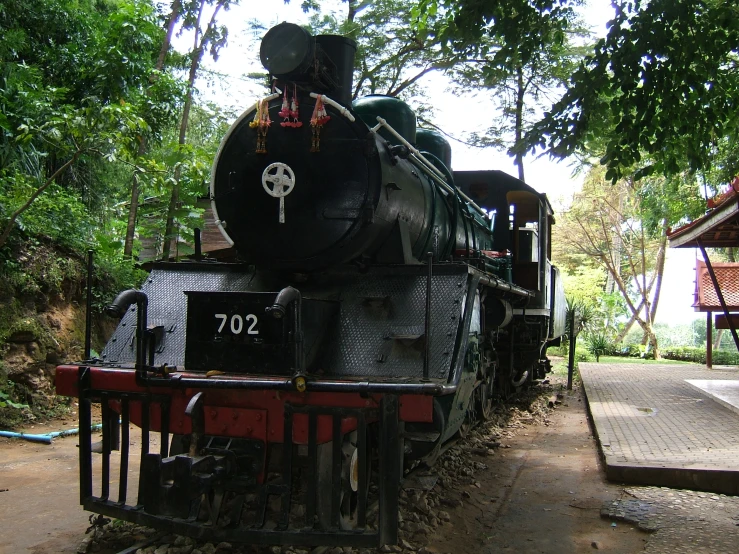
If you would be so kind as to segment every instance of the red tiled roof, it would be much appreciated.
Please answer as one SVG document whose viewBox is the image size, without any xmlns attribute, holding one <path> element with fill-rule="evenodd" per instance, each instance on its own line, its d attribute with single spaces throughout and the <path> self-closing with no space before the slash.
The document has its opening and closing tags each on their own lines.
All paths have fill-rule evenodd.
<svg viewBox="0 0 739 554">
<path fill-rule="evenodd" d="M 696 260 L 696 288 L 693 306 L 697 311 L 718 311 L 722 309 L 717 295 L 704 261 Z M 739 263 L 713 263 L 712 265 L 723 296 L 729 310 L 739 310 Z"/>
<path fill-rule="evenodd" d="M 708 200 L 707 205 L 709 211 L 703 216 L 674 230 L 668 229 L 667 233 L 671 247 L 698 247 L 698 241 L 702 242 L 704 247 L 720 247 L 739 246 L 739 177 L 735 177 L 731 184 L 729 189 L 714 199 Z"/>
</svg>

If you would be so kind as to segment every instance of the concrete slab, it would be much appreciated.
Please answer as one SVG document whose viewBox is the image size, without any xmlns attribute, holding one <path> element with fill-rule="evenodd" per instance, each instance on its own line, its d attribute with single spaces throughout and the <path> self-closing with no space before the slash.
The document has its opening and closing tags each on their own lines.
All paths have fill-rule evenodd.
<svg viewBox="0 0 739 554">
<path fill-rule="evenodd" d="M 708 396 L 728 409 L 735 412 L 739 415 L 739 380 L 696 380 L 688 379 L 687 382 L 701 391 Z"/>
<path fill-rule="evenodd" d="M 635 484 L 664 486 L 739 495 L 739 412 L 729 408 L 732 385 L 716 383 L 721 380 L 736 383 L 739 391 L 739 368 L 708 370 L 701 365 L 648 365 L 629 363 L 611 364 L 580 363 L 579 368 L 591 415 L 605 463 L 608 480 Z M 709 381 L 700 389 L 688 381 Z M 722 400 L 717 396 L 708 390 L 721 392 Z"/>
</svg>

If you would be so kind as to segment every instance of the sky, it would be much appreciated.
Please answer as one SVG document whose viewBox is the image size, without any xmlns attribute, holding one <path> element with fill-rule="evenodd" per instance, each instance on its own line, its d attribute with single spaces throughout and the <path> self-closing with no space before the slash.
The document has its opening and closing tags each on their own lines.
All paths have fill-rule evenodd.
<svg viewBox="0 0 739 554">
<path fill-rule="evenodd" d="M 263 72 L 257 48 L 263 32 L 250 31 L 249 22 L 256 19 L 267 28 L 284 21 L 303 23 L 307 18 L 300 8 L 301 0 L 293 0 L 286 6 L 282 0 L 242 0 L 241 5 L 233 7 L 219 19 L 229 27 L 229 40 L 215 64 L 211 61 L 208 65 L 225 76 L 211 80 L 203 96 L 233 109 L 236 114 L 252 106 L 256 99 L 264 95 L 264 89 L 243 77 L 248 71 Z M 657 321 L 672 324 L 687 323 L 703 315 L 695 313 L 691 307 L 695 285 L 695 251 L 691 249 L 669 249 Z M 450 135 L 460 137 L 473 130 L 470 122 L 479 121 L 480 102 L 459 97 L 448 90 L 448 83 L 442 75 L 431 74 L 422 81 L 429 89 L 436 116 L 433 122 Z M 567 161 L 554 161 L 546 157 L 535 158 L 529 155 L 525 160 L 526 181 L 538 190 L 547 194 L 555 206 L 567 200 L 581 185 L 583 175 L 573 175 L 574 167 Z M 452 165 L 455 170 L 500 169 L 516 177 L 517 171 L 511 159 L 504 153 L 490 149 L 480 150 L 452 141 Z M 610 0 L 586 0 L 581 13 L 584 20 L 595 36 L 605 36 L 607 31 L 606 22 L 614 15 Z M 334 4 L 343 15 L 346 8 L 339 0 L 324 0 L 323 5 L 330 6 Z M 188 44 L 182 44 L 180 49 L 187 48 Z"/>
</svg>

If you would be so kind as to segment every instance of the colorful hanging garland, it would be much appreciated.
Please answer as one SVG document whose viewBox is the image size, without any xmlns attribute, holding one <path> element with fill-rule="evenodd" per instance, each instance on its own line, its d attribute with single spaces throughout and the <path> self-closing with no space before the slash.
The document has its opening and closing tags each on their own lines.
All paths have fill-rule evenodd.
<svg viewBox="0 0 739 554">
<path fill-rule="evenodd" d="M 296 86 L 294 85 L 293 90 L 292 101 L 288 105 L 287 85 L 283 94 L 282 110 L 278 114 L 285 120 L 279 124 L 283 127 L 288 127 L 297 128 L 302 127 L 303 123 L 299 119 L 299 104 L 298 102 Z"/>
<path fill-rule="evenodd" d="M 283 97 L 281 109 L 277 114 L 285 120 L 279 124 L 284 127 L 289 126 L 290 108 L 288 103 L 287 88 L 283 92 Z"/>
<path fill-rule="evenodd" d="M 269 115 L 269 107 L 267 99 L 262 99 L 257 102 L 257 107 L 255 117 L 248 125 L 252 128 L 257 128 L 258 134 L 256 148 L 256 153 L 267 153 L 266 146 L 266 139 L 267 133 L 272 122 Z"/>
<path fill-rule="evenodd" d="M 312 129 L 312 139 L 310 152 L 320 152 L 320 133 L 322 128 L 331 118 L 327 113 L 321 95 L 318 95 L 316 102 L 310 121 Z"/>
</svg>

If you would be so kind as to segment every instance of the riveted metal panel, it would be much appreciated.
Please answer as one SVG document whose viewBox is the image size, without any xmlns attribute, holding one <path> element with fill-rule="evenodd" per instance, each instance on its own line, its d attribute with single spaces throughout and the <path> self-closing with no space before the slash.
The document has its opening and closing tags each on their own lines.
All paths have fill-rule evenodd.
<svg viewBox="0 0 739 554">
<path fill-rule="evenodd" d="M 425 269 L 414 271 L 344 275 L 321 285 L 305 286 L 304 291 L 312 297 L 338 300 L 340 312 L 328 328 L 311 372 L 318 376 L 332 377 L 419 380 L 423 374 L 426 285 Z M 187 302 L 185 291 L 222 292 L 259 292 L 280 290 L 276 283 L 265 284 L 243 265 L 240 269 L 216 264 L 212 266 L 171 266 L 153 270 L 142 289 L 149 297 L 148 315 L 149 327 L 158 327 L 158 346 L 155 353 L 154 365 L 184 366 L 185 355 Z M 432 380 L 448 380 L 468 283 L 467 267 L 443 269 L 440 265 L 438 274 L 433 274 L 429 376 Z M 131 307 L 101 355 L 106 363 L 127 365 L 135 364 L 135 342 L 136 308 Z"/>
<path fill-rule="evenodd" d="M 369 275 L 348 285 L 342 296 L 338 337 L 332 343 L 326 359 L 326 373 L 336 375 L 380 377 L 402 377 L 418 379 L 423 375 L 424 329 L 426 289 L 426 277 L 418 275 L 381 276 Z M 464 296 L 467 290 L 467 275 L 434 275 L 432 281 L 431 352 L 429 363 L 431 379 L 446 379 L 449 374 Z"/>
<path fill-rule="evenodd" d="M 253 291 L 254 271 L 248 271 L 246 267 L 232 268 L 222 265 L 214 265 L 212 269 L 202 266 L 196 268 L 191 265 L 173 266 L 153 270 L 141 288 L 149 298 L 148 313 L 149 327 L 162 327 L 162 340 L 155 353 L 154 364 L 159 365 L 182 366 L 184 362 L 186 320 L 187 308 L 185 291 Z M 135 363 L 135 343 L 136 309 L 134 305 L 125 315 L 113 336 L 102 352 L 103 360 L 110 363 L 129 364 Z"/>
</svg>

